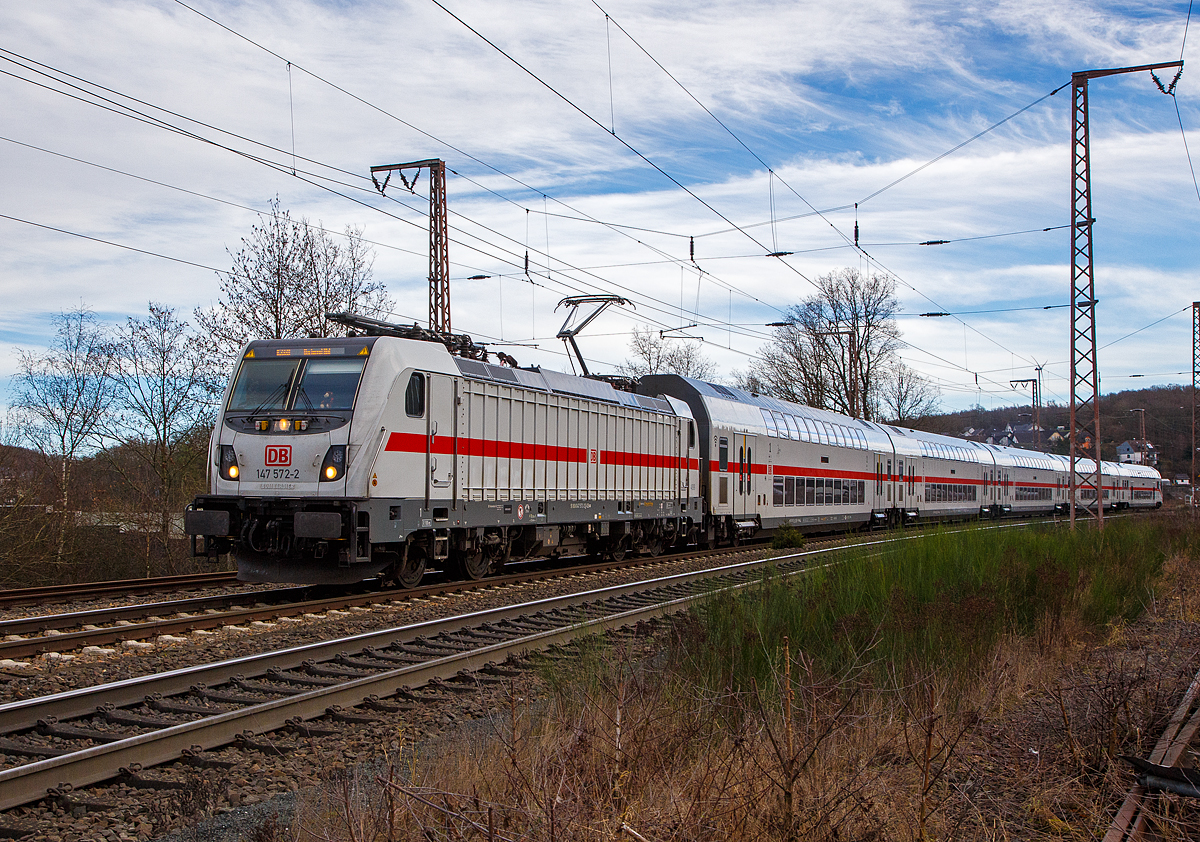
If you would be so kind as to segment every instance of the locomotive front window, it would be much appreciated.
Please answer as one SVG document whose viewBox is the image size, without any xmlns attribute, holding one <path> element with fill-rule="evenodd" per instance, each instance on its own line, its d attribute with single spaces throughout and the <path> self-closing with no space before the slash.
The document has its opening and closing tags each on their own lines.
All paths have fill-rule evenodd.
<svg viewBox="0 0 1200 842">
<path fill-rule="evenodd" d="M 345 360 L 322 359 L 298 360 L 246 360 L 242 364 L 229 401 L 228 411 L 255 413 L 289 411 L 311 412 L 326 410 L 348 410 L 352 408 L 366 358 Z"/>
<path fill-rule="evenodd" d="M 291 406 L 300 411 L 325 410 L 352 410 L 360 378 L 366 361 L 365 357 L 344 360 L 328 359 L 308 360 Z"/>
<path fill-rule="evenodd" d="M 279 411 L 284 409 L 301 360 L 245 360 L 242 365 L 229 401 L 228 410 L 236 412 L 250 412 Z"/>
</svg>

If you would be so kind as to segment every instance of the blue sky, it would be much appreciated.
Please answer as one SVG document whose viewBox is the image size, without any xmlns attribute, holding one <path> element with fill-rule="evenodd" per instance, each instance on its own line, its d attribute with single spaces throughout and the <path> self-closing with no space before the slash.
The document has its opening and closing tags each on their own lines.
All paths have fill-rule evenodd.
<svg viewBox="0 0 1200 842">
<path fill-rule="evenodd" d="M 555 306 L 564 295 L 604 291 L 628 296 L 636 306 L 606 314 L 579 340 L 594 369 L 610 370 L 625 359 L 631 329 L 685 326 L 726 376 L 746 367 L 785 308 L 812 293 L 806 279 L 843 266 L 890 272 L 899 280 L 906 362 L 940 384 L 946 409 L 1017 401 L 1008 384 L 1046 362 L 1045 398 L 1067 400 L 1068 311 L 1039 309 L 1069 301 L 1068 232 L 1070 206 L 1070 87 L 918 174 L 869 199 L 879 189 L 1070 80 L 1071 71 L 1177 60 L 1183 46 L 1188 3 L 1024 2 L 705 2 L 692 4 L 442 0 L 452 11 L 601 124 L 591 122 L 432 2 L 187 2 L 42 2 L 0 8 L 0 48 L 212 126 L 154 113 L 197 134 L 274 160 L 283 171 L 7 76 L 0 76 L 0 213 L 220 269 L 271 199 L 327 228 L 360 227 L 377 246 L 375 273 L 397 302 L 397 320 L 424 320 L 427 313 L 425 199 L 388 190 L 400 203 L 373 195 L 364 179 L 371 165 L 441 156 L 449 165 L 453 326 L 516 356 L 521 363 L 567 369 Z M 1093 81 L 1090 95 L 1100 371 L 1105 392 L 1190 379 L 1190 304 L 1198 293 L 1195 240 L 1200 206 L 1175 108 L 1145 73 Z M 15 371 L 16 349 L 45 346 L 53 314 L 83 303 L 111 322 L 142 313 L 151 299 L 188 314 L 217 300 L 215 273 L 0 218 L 0 377 Z M 1176 98 L 1188 142 L 1200 154 L 1197 85 L 1191 70 L 1179 80 Z M 346 183 L 355 203 L 290 175 L 293 129 L 298 165 Z M 754 151 L 752 155 L 650 60 L 647 51 Z M 633 154 L 607 131 L 615 133 L 705 201 L 711 210 Z M 0 70 L 63 89 L 7 60 Z M 855 202 L 865 256 L 850 248 Z M 196 14 L 197 10 L 276 53 L 277 58 Z M 917 317 L 932 310 L 971 314 L 954 319 Z M 785 262 L 764 256 L 764 247 L 795 252 Z M 687 264 L 688 237 L 695 237 L 698 271 Z M 357 101 L 304 71 L 346 88 Z M 613 226 L 566 219 L 587 215 Z M 528 247 L 532 278 L 521 270 Z"/>
</svg>

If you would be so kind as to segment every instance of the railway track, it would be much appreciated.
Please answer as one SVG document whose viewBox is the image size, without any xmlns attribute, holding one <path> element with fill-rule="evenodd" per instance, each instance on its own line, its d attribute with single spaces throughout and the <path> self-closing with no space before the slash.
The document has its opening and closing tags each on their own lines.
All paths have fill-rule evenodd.
<svg viewBox="0 0 1200 842">
<path fill-rule="evenodd" d="M 68 602 L 80 599 L 107 596 L 123 596 L 167 590 L 177 590 L 185 588 L 238 585 L 236 572 L 210 572 L 183 575 L 62 585 L 55 585 L 5 590 L 0 590 L 0 607 L 20 606 L 51 602 Z"/>
<path fill-rule="evenodd" d="M 268 622 L 276 619 L 369 607 L 381 603 L 454 594 L 479 588 L 523 584 L 566 576 L 645 568 L 702 558 L 716 558 L 755 549 L 752 545 L 655 557 L 647 557 L 567 567 L 539 564 L 482 580 L 435 583 L 410 589 L 368 590 L 331 589 L 311 586 L 226 594 L 172 601 L 108 607 L 83 611 L 14 618 L 0 621 L 0 661 L 31 657 L 50 652 L 65 652 L 79 648 L 149 640 L 230 626 Z M 842 538 L 812 544 L 819 549 L 847 545 L 848 539 Z M 335 593 L 312 597 L 331 590 Z"/>
<path fill-rule="evenodd" d="M 210 750 L 240 741 L 254 747 L 257 735 L 283 729 L 314 737 L 323 731 L 307 723 L 324 717 L 356 722 L 413 705 L 413 688 L 433 684 L 450 692 L 502 680 L 513 672 L 504 663 L 531 651 L 566 644 L 578 637 L 654 620 L 686 609 L 718 588 L 739 588 L 755 581 L 767 564 L 783 573 L 802 572 L 810 559 L 829 550 L 815 549 L 777 558 L 750 561 L 711 570 L 681 574 L 306 645 L 0 705 L 0 751 L 9 766 L 0 771 L 0 810 L 50 797 L 63 799 L 74 789 L 115 778 L 133 786 L 153 787 L 167 783 L 141 777 L 136 770 L 177 760 L 203 765 Z"/>
<path fill-rule="evenodd" d="M 561 577 L 633 569 L 646 569 L 692 559 L 721 557 L 762 548 L 753 544 L 651 557 L 643 557 L 566 567 L 535 562 L 506 574 L 475 581 L 436 582 L 410 589 L 354 589 L 307 586 L 231 593 L 169 601 L 112 606 L 75 612 L 38 615 L 0 620 L 0 664 L 53 652 L 62 653 L 86 647 L 100 647 L 172 637 L 231 626 L 254 625 L 285 618 L 367 608 L 374 605 L 417 598 L 445 596 L 485 587 L 525 584 Z M 806 544 L 812 549 L 829 549 L 857 544 L 870 539 L 861 535 L 844 535 Z M 1045 521 L 1036 519 L 982 525 L 976 528 L 1007 528 Z M 169 582 L 191 577 L 168 577 Z"/>
<path fill-rule="evenodd" d="M 1134 842 L 1157 836 L 1154 791 L 1183 792 L 1190 788 L 1194 794 L 1197 787 L 1182 776 L 1173 774 L 1185 759 L 1184 755 L 1200 727 L 1200 673 L 1197 673 L 1146 763 L 1134 765 L 1139 783 L 1130 789 L 1102 842 Z"/>
</svg>

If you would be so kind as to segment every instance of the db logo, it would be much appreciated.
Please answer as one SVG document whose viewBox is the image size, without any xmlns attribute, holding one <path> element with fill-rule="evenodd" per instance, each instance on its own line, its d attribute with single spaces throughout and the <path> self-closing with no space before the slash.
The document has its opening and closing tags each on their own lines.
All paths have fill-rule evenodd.
<svg viewBox="0 0 1200 842">
<path fill-rule="evenodd" d="M 589 460 L 591 464 L 598 464 L 598 450 L 592 448 L 589 453 Z"/>
<path fill-rule="evenodd" d="M 284 467 L 290 466 L 291 460 L 291 445 L 270 445 L 265 447 L 265 465 L 270 466 Z"/>
</svg>

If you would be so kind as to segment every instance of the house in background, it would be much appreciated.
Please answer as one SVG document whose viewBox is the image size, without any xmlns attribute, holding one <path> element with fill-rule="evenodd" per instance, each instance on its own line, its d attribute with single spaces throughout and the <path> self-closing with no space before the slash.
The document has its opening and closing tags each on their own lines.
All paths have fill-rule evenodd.
<svg viewBox="0 0 1200 842">
<path fill-rule="evenodd" d="M 1148 441 L 1140 440 L 1128 440 L 1117 446 L 1118 462 L 1154 466 L 1158 464 L 1158 454 L 1153 444 Z"/>
</svg>

